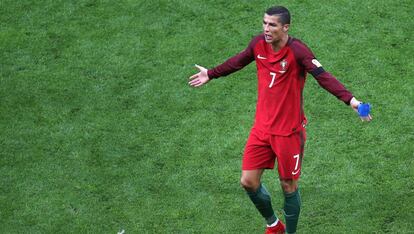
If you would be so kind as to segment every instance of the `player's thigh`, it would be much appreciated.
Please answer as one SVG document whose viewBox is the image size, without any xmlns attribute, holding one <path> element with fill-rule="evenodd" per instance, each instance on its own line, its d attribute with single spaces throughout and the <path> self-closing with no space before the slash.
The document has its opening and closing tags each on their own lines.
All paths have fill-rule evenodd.
<svg viewBox="0 0 414 234">
<path fill-rule="evenodd" d="M 274 153 L 270 143 L 270 135 L 261 132 L 255 129 L 252 129 L 246 144 L 243 156 L 242 165 L 242 170 L 270 169 L 274 168 L 275 158 L 275 153 Z"/>
<path fill-rule="evenodd" d="M 302 132 L 298 132 L 286 137 L 279 136 L 275 136 L 272 141 L 272 145 L 275 150 L 277 157 L 278 168 L 279 176 L 281 180 L 298 180 L 300 176 L 303 156 L 304 156 L 304 147 L 306 139 L 306 134 L 305 130 L 300 131 Z"/>
</svg>

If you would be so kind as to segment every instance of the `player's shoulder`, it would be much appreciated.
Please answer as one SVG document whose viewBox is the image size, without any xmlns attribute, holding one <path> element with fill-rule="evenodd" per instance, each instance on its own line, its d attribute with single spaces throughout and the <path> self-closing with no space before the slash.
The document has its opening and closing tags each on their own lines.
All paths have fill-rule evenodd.
<svg viewBox="0 0 414 234">
<path fill-rule="evenodd" d="M 288 43 L 287 44 L 292 50 L 297 57 L 303 57 L 300 55 L 308 54 L 312 54 L 312 52 L 308 46 L 302 41 L 299 39 L 293 37 L 289 37 Z"/>
<path fill-rule="evenodd" d="M 307 45 L 304 42 L 297 38 L 293 37 L 290 37 L 289 35 L 288 43 L 287 43 L 289 47 L 297 49 L 309 49 Z"/>
<path fill-rule="evenodd" d="M 260 34 L 253 36 L 251 41 L 264 41 L 265 39 L 264 35 L 265 34 L 261 33 Z"/>
<path fill-rule="evenodd" d="M 256 44 L 262 41 L 265 41 L 265 38 L 263 33 L 253 36 L 249 44 L 250 47 L 254 48 Z"/>
</svg>

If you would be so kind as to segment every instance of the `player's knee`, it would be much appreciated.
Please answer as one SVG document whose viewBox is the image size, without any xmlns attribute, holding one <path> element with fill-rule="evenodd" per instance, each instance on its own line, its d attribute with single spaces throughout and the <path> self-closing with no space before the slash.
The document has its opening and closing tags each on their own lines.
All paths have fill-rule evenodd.
<svg viewBox="0 0 414 234">
<path fill-rule="evenodd" d="M 242 176 L 240 180 L 240 183 L 243 188 L 247 191 L 254 191 L 258 189 L 260 185 L 260 181 L 255 180 L 251 178 Z"/>
<path fill-rule="evenodd" d="M 280 180 L 280 182 L 282 189 L 284 192 L 285 193 L 291 193 L 296 191 L 297 189 L 297 180 Z"/>
</svg>

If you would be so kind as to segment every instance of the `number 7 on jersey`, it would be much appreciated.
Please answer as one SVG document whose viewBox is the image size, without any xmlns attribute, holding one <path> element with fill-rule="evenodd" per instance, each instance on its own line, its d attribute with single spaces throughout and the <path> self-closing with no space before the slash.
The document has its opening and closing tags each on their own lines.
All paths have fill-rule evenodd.
<svg viewBox="0 0 414 234">
<path fill-rule="evenodd" d="M 276 73 L 272 72 L 270 72 L 270 74 L 272 78 L 270 85 L 269 83 L 269 87 L 270 89 L 273 85 L 276 79 Z"/>
</svg>

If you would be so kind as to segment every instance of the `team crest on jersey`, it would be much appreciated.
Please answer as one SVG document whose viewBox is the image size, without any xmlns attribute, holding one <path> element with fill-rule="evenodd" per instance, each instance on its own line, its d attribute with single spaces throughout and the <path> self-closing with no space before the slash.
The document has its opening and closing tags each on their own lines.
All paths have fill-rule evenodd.
<svg viewBox="0 0 414 234">
<path fill-rule="evenodd" d="M 280 71 L 281 73 L 285 73 L 287 71 L 287 67 L 288 63 L 286 60 L 287 59 L 283 59 L 280 63 L 281 70 Z"/>
</svg>

